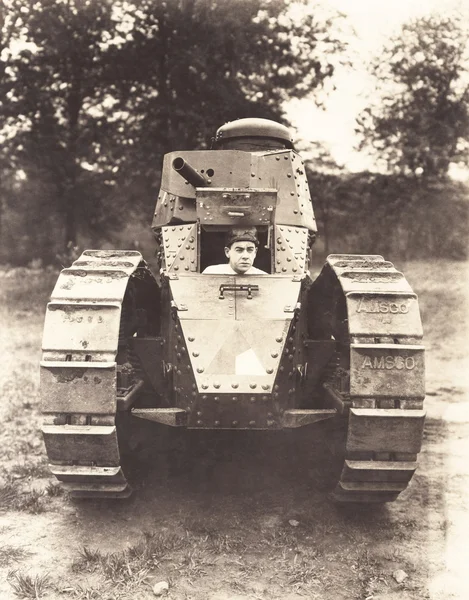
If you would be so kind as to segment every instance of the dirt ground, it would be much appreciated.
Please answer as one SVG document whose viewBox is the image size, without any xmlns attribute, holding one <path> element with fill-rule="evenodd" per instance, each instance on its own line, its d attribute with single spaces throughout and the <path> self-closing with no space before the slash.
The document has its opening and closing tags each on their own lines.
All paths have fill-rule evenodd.
<svg viewBox="0 0 469 600">
<path fill-rule="evenodd" d="M 336 507 L 329 499 L 331 457 L 327 451 L 321 424 L 282 433 L 222 432 L 208 435 L 170 433 L 155 426 L 154 435 L 163 443 L 156 447 L 180 445 L 178 466 L 168 460 L 168 453 L 151 449 L 139 464 L 134 495 L 126 501 L 72 501 L 49 474 L 40 429 L 38 374 L 44 307 L 57 274 L 36 270 L 5 270 L 0 273 L 1 308 L 0 441 L 0 598 L 8 600 L 16 598 L 140 600 L 155 598 L 154 584 L 168 582 L 167 598 L 177 600 L 294 600 L 302 598 L 328 600 L 445 600 L 469 598 L 466 572 L 469 556 L 469 370 L 467 345 L 469 324 L 469 264 L 441 261 L 437 262 L 398 264 L 420 297 L 427 352 L 427 415 L 424 444 L 417 472 L 408 489 L 393 503 L 378 507 Z"/>
</svg>

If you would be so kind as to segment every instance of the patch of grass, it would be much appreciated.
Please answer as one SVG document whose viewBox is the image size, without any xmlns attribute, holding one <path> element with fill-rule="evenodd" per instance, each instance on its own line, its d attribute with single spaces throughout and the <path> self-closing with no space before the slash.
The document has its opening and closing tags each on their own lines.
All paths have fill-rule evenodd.
<svg viewBox="0 0 469 600">
<path fill-rule="evenodd" d="M 11 571 L 8 575 L 7 579 L 13 589 L 15 594 L 20 598 L 29 599 L 39 599 L 45 597 L 44 595 L 51 587 L 51 583 L 49 575 L 38 575 L 32 576 L 28 574 L 24 574 L 18 571 Z"/>
<path fill-rule="evenodd" d="M 46 495 L 50 497 L 59 497 L 64 495 L 65 491 L 61 484 L 57 482 L 52 481 L 48 483 L 48 484 L 45 491 Z"/>
<path fill-rule="evenodd" d="M 18 487 L 11 483 L 7 483 L 0 487 L 0 510 L 12 509 L 17 498 L 19 494 Z"/>
<path fill-rule="evenodd" d="M 17 464 L 12 467 L 11 472 L 17 479 L 24 479 L 28 478 L 35 479 L 46 478 L 50 476 L 50 471 L 47 463 L 44 459 L 39 463 L 27 463 Z"/>
<path fill-rule="evenodd" d="M 9 482 L 0 487 L 0 510 L 14 510 L 28 512 L 32 514 L 38 514 L 44 512 L 46 509 L 43 499 L 44 499 L 44 493 L 36 490 L 32 490 L 24 492 L 20 488 L 16 483 Z"/>
<path fill-rule="evenodd" d="M 10 566 L 13 562 L 17 562 L 21 560 L 26 557 L 30 553 L 22 548 L 16 547 L 7 544 L 0 546 L 0 568 Z"/>
</svg>

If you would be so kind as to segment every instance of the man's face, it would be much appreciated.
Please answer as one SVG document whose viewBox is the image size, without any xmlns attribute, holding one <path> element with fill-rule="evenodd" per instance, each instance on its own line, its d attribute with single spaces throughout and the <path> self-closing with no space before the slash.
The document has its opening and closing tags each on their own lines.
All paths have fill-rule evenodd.
<svg viewBox="0 0 469 600">
<path fill-rule="evenodd" d="M 248 241 L 242 241 L 238 242 L 234 242 L 230 248 L 225 247 L 225 253 L 229 261 L 231 267 L 237 274 L 244 274 L 253 264 L 257 251 L 256 245 L 252 242 Z"/>
</svg>

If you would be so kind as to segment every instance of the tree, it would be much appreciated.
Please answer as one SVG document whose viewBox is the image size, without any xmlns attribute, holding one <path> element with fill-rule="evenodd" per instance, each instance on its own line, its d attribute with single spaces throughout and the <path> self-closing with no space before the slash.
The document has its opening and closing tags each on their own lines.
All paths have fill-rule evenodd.
<svg viewBox="0 0 469 600">
<path fill-rule="evenodd" d="M 0 134 L 2 138 L 1 167 L 24 173 L 30 192 L 36 180 L 47 192 L 49 212 L 62 216 L 62 244 L 75 243 L 79 232 L 94 230 L 104 233 L 134 202 L 149 208 L 153 201 L 162 154 L 176 148 L 207 147 L 216 128 L 225 121 L 249 115 L 283 119 L 283 102 L 290 97 L 301 97 L 322 85 L 333 73 L 332 57 L 343 49 L 343 44 L 330 33 L 331 19 L 318 19 L 305 0 L 170 0 L 147 0 L 111 2 L 100 0 L 42 0 L 10 4 L 20 9 L 8 42 L 13 50 L 0 56 Z"/>
<path fill-rule="evenodd" d="M 83 221 L 93 228 L 102 218 L 102 198 L 105 179 L 99 170 L 86 168 L 94 159 L 97 139 L 105 128 L 104 123 L 94 117 L 91 110 L 94 103 L 101 101 L 105 91 L 103 84 L 105 65 L 102 43 L 105 35 L 112 31 L 111 7 L 106 2 L 71 0 L 43 0 L 22 5 L 14 41 L 18 50 L 5 57 L 0 85 L 0 116 L 4 141 L 1 158 L 4 168 L 23 171 L 31 189 L 31 182 L 36 182 L 40 190 L 47 189 L 49 198 L 48 211 L 53 214 L 60 213 L 63 225 L 63 244 L 76 243 L 78 227 Z M 96 185 L 101 189 L 95 194 Z"/>
<path fill-rule="evenodd" d="M 433 178 L 441 178 L 447 174 L 451 162 L 462 162 L 468 165 L 469 133 L 469 34 L 457 17 L 430 16 L 417 19 L 404 25 L 399 35 L 395 37 L 372 64 L 372 72 L 376 77 L 381 95 L 359 118 L 357 131 L 362 137 L 361 148 L 370 147 L 391 171 Z"/>
</svg>

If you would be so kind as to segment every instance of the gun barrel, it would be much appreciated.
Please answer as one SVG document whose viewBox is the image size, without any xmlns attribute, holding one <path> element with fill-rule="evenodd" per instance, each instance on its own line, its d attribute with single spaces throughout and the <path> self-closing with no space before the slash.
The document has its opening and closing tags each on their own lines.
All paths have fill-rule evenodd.
<svg viewBox="0 0 469 600">
<path fill-rule="evenodd" d="M 188 182 L 195 187 L 207 187 L 210 183 L 210 181 L 195 169 L 181 157 L 178 157 L 173 160 L 172 164 L 172 168 Z"/>
</svg>

